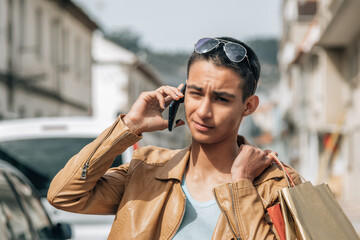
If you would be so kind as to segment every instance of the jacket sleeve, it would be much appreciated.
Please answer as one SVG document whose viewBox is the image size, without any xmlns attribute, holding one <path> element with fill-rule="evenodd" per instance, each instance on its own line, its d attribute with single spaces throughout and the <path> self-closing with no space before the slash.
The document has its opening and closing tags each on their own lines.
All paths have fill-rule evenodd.
<svg viewBox="0 0 360 240">
<path fill-rule="evenodd" d="M 267 197 L 261 195 L 251 180 L 243 180 L 233 183 L 222 184 L 214 188 L 214 195 L 221 210 L 225 215 L 230 228 L 237 239 L 247 240 L 250 239 L 277 239 L 277 236 L 268 215 L 267 214 L 266 209 L 278 202 L 278 190 L 279 190 L 287 186 L 285 178 L 280 181 L 270 179 L 263 187 L 267 193 Z M 292 174 L 297 185 L 301 182 L 300 178 Z"/>
<path fill-rule="evenodd" d="M 52 181 L 49 188 L 47 197 L 50 204 L 57 208 L 64 210 L 78 213 L 99 214 L 115 214 L 121 199 L 124 191 L 129 164 L 125 164 L 113 169 L 109 169 L 113 162 L 113 159 L 142 138 L 134 134 L 128 129 L 122 121 L 121 116 L 119 116 L 112 126 L 103 131 L 95 140 L 86 146 L 77 154 L 70 159 L 63 169 L 59 171 Z"/>
</svg>

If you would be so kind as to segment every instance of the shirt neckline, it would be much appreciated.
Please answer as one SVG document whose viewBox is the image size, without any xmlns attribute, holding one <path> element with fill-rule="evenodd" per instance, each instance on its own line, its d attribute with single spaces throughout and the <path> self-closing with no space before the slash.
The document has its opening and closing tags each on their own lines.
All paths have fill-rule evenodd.
<svg viewBox="0 0 360 240">
<path fill-rule="evenodd" d="M 209 207 L 215 204 L 216 204 L 216 202 L 215 198 L 212 199 L 208 201 L 203 202 L 195 200 L 191 195 L 188 189 L 186 183 L 185 174 L 184 172 L 183 178 L 181 184 L 181 186 L 187 199 L 194 207 L 203 208 Z"/>
</svg>

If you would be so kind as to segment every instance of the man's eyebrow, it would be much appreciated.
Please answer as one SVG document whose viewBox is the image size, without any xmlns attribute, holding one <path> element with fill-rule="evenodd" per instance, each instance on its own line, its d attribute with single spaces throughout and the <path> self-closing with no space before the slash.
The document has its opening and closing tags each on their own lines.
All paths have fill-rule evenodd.
<svg viewBox="0 0 360 240">
<path fill-rule="evenodd" d="M 199 91 L 201 91 L 202 93 L 203 90 L 204 89 L 195 85 L 188 85 L 187 88 L 193 89 Z"/>
<path fill-rule="evenodd" d="M 212 93 L 213 95 L 223 97 L 236 98 L 236 96 L 227 92 L 212 91 Z M 190 85 L 186 87 L 192 89 L 202 92 L 203 92 L 203 88 L 199 87 L 195 85 Z"/>
<path fill-rule="evenodd" d="M 235 95 L 225 92 L 221 92 L 213 91 L 212 93 L 217 96 L 223 97 L 236 98 Z"/>
</svg>

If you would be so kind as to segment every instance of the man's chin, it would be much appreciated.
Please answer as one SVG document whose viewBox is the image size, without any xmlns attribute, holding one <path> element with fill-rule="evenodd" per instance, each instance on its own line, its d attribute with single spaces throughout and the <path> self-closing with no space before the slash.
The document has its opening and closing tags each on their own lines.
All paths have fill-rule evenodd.
<svg viewBox="0 0 360 240">
<path fill-rule="evenodd" d="M 236 142 L 237 137 L 237 133 L 234 134 L 236 135 L 224 135 L 214 132 L 207 134 L 197 132 L 193 132 L 195 133 L 192 133 L 192 139 L 193 143 L 204 144 L 209 145 L 216 144 L 220 144 L 224 142 L 228 142 L 231 139 L 235 139 Z"/>
<path fill-rule="evenodd" d="M 215 144 L 217 142 L 215 138 L 214 140 L 214 137 L 208 136 L 199 136 L 193 135 L 192 138 L 193 143 L 204 144 Z"/>
</svg>

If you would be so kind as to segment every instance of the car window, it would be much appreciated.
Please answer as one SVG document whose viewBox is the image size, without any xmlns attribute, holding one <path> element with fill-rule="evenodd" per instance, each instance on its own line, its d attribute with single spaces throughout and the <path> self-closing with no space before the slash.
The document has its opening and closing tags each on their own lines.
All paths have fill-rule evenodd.
<svg viewBox="0 0 360 240">
<path fill-rule="evenodd" d="M 25 139 L 0 142 L 0 153 L 4 152 L 11 160 L 15 160 L 17 164 L 10 162 L 23 172 L 29 179 L 40 193 L 42 197 L 46 196 L 49 185 L 54 176 L 63 168 L 68 160 L 82 149 L 86 145 L 94 140 L 94 138 L 62 138 Z M 118 166 L 123 163 L 121 154 L 115 160 L 112 166 Z M 4 155 L 3 160 L 10 161 Z"/>
<path fill-rule="evenodd" d="M 37 233 L 40 239 L 47 239 L 51 238 L 51 223 L 45 211 L 38 198 L 34 194 L 31 187 L 25 183 L 19 178 L 13 174 L 9 174 L 9 177 L 16 189 L 21 198 L 20 199 L 31 221 L 32 226 Z"/>
<path fill-rule="evenodd" d="M 43 139 L 27 139 L 8 141 L 0 142 L 0 151 L 4 152 L 18 163 L 17 167 L 25 174 L 40 192 L 43 197 L 45 197 L 51 181 L 57 172 L 62 169 L 68 160 L 85 146 L 93 140 L 93 138 L 45 138 Z M 9 161 L 6 157 L 4 160 Z M 24 171 L 23 166 L 27 169 Z"/>
<path fill-rule="evenodd" d="M 15 194 L 9 184 L 4 174 L 0 171 L 0 220 L 0 224 L 4 229 L 4 233 L 2 230 L 2 235 L 7 237 L 3 239 L 24 239 L 22 240 L 32 239 L 30 227 L 26 217 L 20 204 Z"/>
<path fill-rule="evenodd" d="M 45 138 L 41 139 L 27 139 L 8 141 L 0 142 L 0 149 L 5 152 L 18 161 L 34 170 L 43 176 L 52 177 L 62 168 L 69 159 L 83 148 L 87 144 L 94 140 L 92 138 Z"/>
</svg>

